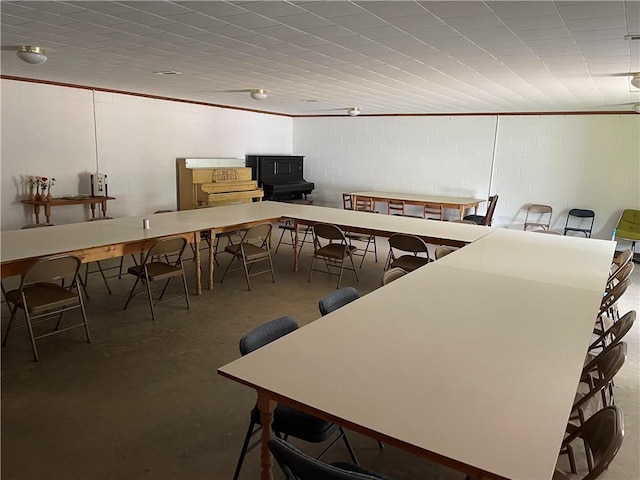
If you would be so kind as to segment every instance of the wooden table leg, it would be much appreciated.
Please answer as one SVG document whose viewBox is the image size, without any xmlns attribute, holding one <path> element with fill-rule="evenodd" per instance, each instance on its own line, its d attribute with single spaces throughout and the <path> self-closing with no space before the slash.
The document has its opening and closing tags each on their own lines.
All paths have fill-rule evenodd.
<svg viewBox="0 0 640 480">
<path fill-rule="evenodd" d="M 106 198 L 101 202 L 102 208 L 102 216 L 105 217 L 107 216 L 107 202 Z"/>
<path fill-rule="evenodd" d="M 210 232 L 209 255 L 209 270 L 208 289 L 213 291 L 214 285 L 214 266 L 215 262 L 214 253 L 214 246 L 216 241 L 216 237 L 215 230 L 211 229 Z"/>
<path fill-rule="evenodd" d="M 271 399 L 269 395 L 266 392 L 258 391 L 258 396 L 257 405 L 261 415 L 262 430 L 261 433 L 261 480 L 272 480 L 273 476 L 272 467 L 274 461 L 268 446 L 268 441 L 272 435 L 272 424 L 274 411 L 276 407 L 277 403 Z"/>
<path fill-rule="evenodd" d="M 294 272 L 298 272 L 299 268 L 299 260 L 298 258 L 300 246 L 299 245 L 299 227 L 298 220 L 294 218 Z"/>
<path fill-rule="evenodd" d="M 35 204 L 33 206 L 33 211 L 35 216 L 36 222 L 34 223 L 39 224 L 40 222 L 39 216 L 40 212 L 40 206 Z"/>
<path fill-rule="evenodd" d="M 200 232 L 198 231 L 193 233 L 194 249 L 194 261 L 195 265 L 196 287 L 196 295 L 201 295 L 202 292 L 201 281 L 202 274 L 201 269 L 201 262 L 199 245 L 200 237 Z"/>
<path fill-rule="evenodd" d="M 92 220 L 94 217 L 95 219 L 95 210 L 96 208 L 95 203 L 90 203 L 91 215 Z"/>
<path fill-rule="evenodd" d="M 46 204 L 45 205 L 45 213 L 46 223 L 49 224 L 50 222 L 51 211 L 51 207 L 48 203 Z"/>
</svg>

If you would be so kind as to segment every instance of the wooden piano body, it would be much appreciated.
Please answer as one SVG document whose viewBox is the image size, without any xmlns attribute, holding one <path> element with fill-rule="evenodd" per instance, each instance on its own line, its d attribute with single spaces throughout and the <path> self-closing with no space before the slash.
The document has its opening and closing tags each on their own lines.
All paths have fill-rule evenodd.
<svg viewBox="0 0 640 480">
<path fill-rule="evenodd" d="M 194 159 L 202 161 L 198 162 L 193 159 L 178 158 L 177 163 L 178 209 L 183 210 L 240 203 L 248 203 L 254 200 L 261 201 L 263 197 L 263 190 L 257 186 L 257 182 L 252 179 L 252 168 L 232 166 L 215 166 L 209 167 L 200 165 L 217 165 L 214 161 L 204 162 L 204 160 L 218 160 L 216 159 Z"/>
</svg>

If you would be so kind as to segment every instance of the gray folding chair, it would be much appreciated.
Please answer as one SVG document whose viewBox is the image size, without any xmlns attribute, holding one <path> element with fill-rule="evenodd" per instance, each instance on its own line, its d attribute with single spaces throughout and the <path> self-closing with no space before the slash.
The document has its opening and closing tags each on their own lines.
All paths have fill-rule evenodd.
<svg viewBox="0 0 640 480">
<path fill-rule="evenodd" d="M 264 223 L 253 226 L 244 232 L 239 243 L 227 245 L 225 252 L 229 253 L 233 256 L 230 260 L 220 281 L 222 283 L 228 272 L 238 270 L 241 268 L 230 270 L 230 267 L 234 260 L 240 261 L 245 275 L 248 290 L 251 290 L 250 277 L 265 273 L 271 273 L 272 281 L 275 284 L 275 279 L 273 266 L 270 249 L 270 239 L 272 228 L 271 223 Z M 255 272 L 251 272 L 253 265 L 260 262 L 268 262 L 269 268 Z"/>
</svg>

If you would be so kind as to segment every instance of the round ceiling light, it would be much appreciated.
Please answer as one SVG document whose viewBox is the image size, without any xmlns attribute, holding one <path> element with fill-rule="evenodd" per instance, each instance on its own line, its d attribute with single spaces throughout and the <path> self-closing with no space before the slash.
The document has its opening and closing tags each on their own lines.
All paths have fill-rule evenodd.
<svg viewBox="0 0 640 480">
<path fill-rule="evenodd" d="M 25 62 L 31 64 L 39 64 L 43 63 L 47 61 L 47 57 L 43 48 L 32 46 L 19 46 L 16 53 L 19 58 Z"/>
<path fill-rule="evenodd" d="M 267 98 L 267 91 L 264 89 L 254 89 L 250 91 L 250 96 L 255 100 L 263 100 Z"/>
<path fill-rule="evenodd" d="M 349 116 L 358 116 L 361 112 L 359 108 L 357 107 L 353 107 L 349 109 L 348 108 L 347 112 Z"/>
<path fill-rule="evenodd" d="M 640 73 L 634 73 L 633 76 L 632 80 L 631 78 L 631 83 L 634 87 L 639 88 L 640 88 Z"/>
</svg>

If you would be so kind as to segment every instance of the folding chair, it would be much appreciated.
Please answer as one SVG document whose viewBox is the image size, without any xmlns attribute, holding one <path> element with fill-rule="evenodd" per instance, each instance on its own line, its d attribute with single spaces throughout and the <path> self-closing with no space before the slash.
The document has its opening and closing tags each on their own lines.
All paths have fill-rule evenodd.
<svg viewBox="0 0 640 480">
<path fill-rule="evenodd" d="M 354 264 L 353 257 L 356 251 L 356 247 L 348 243 L 344 233 L 335 225 L 323 223 L 317 223 L 312 228 L 314 244 L 314 251 L 310 268 L 308 282 L 311 281 L 313 271 L 325 271 L 323 270 L 314 269 L 314 263 L 317 258 L 321 258 L 324 261 L 326 268 L 326 274 L 338 276 L 338 282 L 336 288 L 340 288 L 341 281 L 343 273 L 345 260 L 348 258 L 351 264 L 351 268 L 346 268 L 353 271 L 358 282 L 359 280 L 358 275 Z M 330 267 L 339 267 L 339 273 L 332 272 Z"/>
<path fill-rule="evenodd" d="M 270 273 L 274 284 L 275 280 L 274 272 L 270 250 L 270 239 L 272 228 L 271 223 L 263 223 L 254 226 L 245 231 L 239 243 L 228 245 L 224 250 L 233 256 L 230 260 L 220 281 L 221 284 L 229 271 L 239 270 L 240 268 L 230 270 L 230 267 L 234 260 L 240 261 L 245 274 L 248 290 L 251 290 L 250 277 L 265 273 Z M 250 273 L 253 265 L 260 262 L 268 262 L 269 268 L 258 272 Z"/>
<path fill-rule="evenodd" d="M 59 255 L 42 258 L 36 261 L 22 277 L 19 289 L 7 291 L 5 297 L 11 312 L 10 319 L 4 336 L 2 346 L 6 345 L 10 330 L 18 309 L 22 309 L 25 313 L 26 325 L 28 329 L 35 361 L 39 360 L 35 340 L 78 327 L 84 327 L 88 344 L 91 342 L 87 319 L 81 292 L 78 286 L 78 275 L 81 263 L 80 258 L 73 255 Z M 82 322 L 60 329 L 63 313 L 74 309 L 80 309 Z M 33 326 L 38 325 L 54 315 L 59 315 L 53 331 L 35 336 Z M 42 320 L 33 323 L 37 318 Z"/>
</svg>

